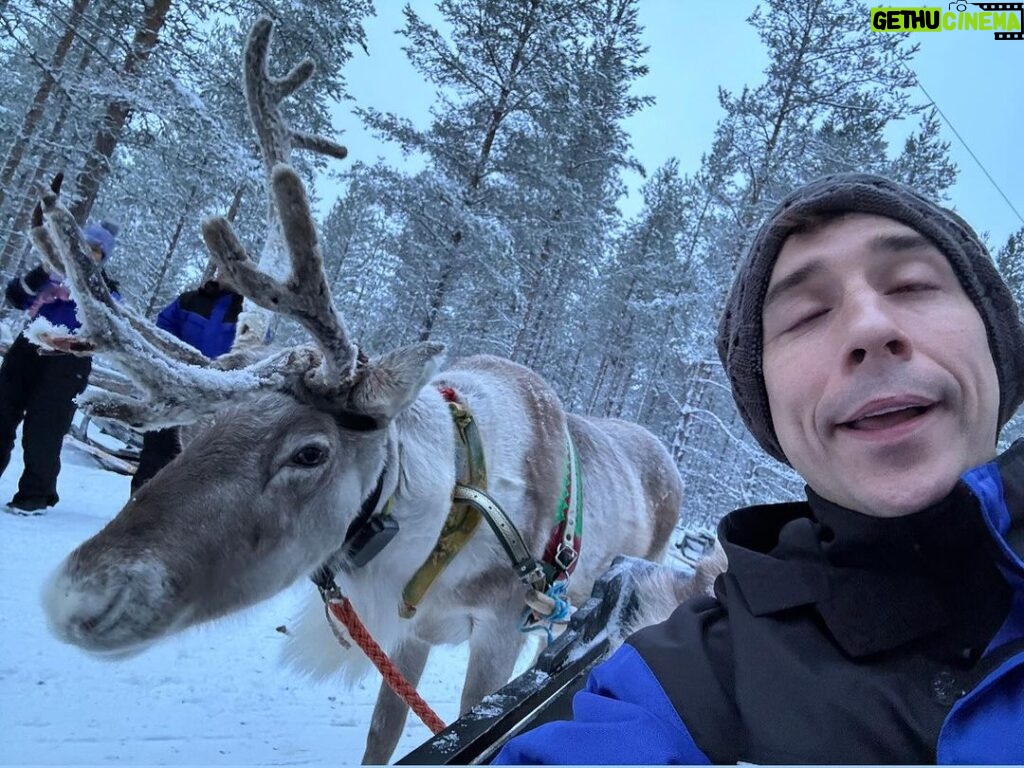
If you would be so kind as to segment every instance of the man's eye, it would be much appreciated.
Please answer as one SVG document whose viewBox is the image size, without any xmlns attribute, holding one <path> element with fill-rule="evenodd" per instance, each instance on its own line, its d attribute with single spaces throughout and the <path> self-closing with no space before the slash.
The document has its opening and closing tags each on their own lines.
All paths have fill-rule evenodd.
<svg viewBox="0 0 1024 768">
<path fill-rule="evenodd" d="M 327 451 L 318 446 L 306 446 L 297 451 L 292 457 L 291 464 L 304 467 L 312 467 L 320 465 L 326 461 L 327 455 Z"/>
<path fill-rule="evenodd" d="M 822 317 L 830 311 L 827 307 L 806 313 L 801 316 L 792 324 L 787 328 L 787 332 L 798 330 L 813 323 L 817 319 Z"/>
<path fill-rule="evenodd" d="M 909 282 L 898 285 L 890 291 L 891 294 L 910 293 L 916 293 L 935 290 L 936 286 L 928 283 L 918 282 Z"/>
</svg>

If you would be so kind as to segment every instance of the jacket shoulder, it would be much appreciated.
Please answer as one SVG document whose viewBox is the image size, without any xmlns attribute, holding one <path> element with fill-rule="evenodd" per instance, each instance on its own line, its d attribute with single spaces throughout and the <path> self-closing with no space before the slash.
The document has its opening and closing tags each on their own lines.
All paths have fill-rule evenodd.
<svg viewBox="0 0 1024 768">
<path fill-rule="evenodd" d="M 632 646 L 625 645 L 592 671 L 585 689 L 573 698 L 574 720 L 547 723 L 510 740 L 494 762 L 499 764 L 709 764 L 709 759 L 697 745 L 644 660 Z"/>
</svg>

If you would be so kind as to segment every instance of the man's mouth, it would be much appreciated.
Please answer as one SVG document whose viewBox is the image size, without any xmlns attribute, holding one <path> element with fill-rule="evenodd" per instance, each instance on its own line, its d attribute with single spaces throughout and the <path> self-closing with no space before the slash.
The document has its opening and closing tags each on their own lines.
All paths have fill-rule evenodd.
<svg viewBox="0 0 1024 768">
<path fill-rule="evenodd" d="M 865 413 L 838 425 L 847 429 L 866 432 L 883 430 L 899 426 L 923 416 L 933 408 L 935 404 L 920 404 L 918 405 L 895 405 L 887 407 L 872 408 Z"/>
</svg>

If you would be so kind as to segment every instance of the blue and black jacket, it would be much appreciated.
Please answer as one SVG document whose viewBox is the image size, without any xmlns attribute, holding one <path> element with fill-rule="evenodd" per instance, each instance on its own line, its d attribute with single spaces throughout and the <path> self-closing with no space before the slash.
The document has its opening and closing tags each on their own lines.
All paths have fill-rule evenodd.
<svg viewBox="0 0 1024 768">
<path fill-rule="evenodd" d="M 667 622 L 642 630 L 592 673 L 586 688 L 573 701 L 574 721 L 545 724 L 510 741 L 495 762 L 524 764 L 595 763 L 667 764 L 806 763 L 1024 763 L 1024 439 L 996 460 L 966 473 L 948 497 L 919 513 L 899 518 L 874 518 L 838 507 L 808 491 L 808 502 L 746 508 L 729 514 L 720 524 L 719 537 L 729 558 L 729 570 L 716 581 L 716 598 L 697 598 L 681 605 Z"/>
<path fill-rule="evenodd" d="M 73 332 L 80 327 L 75 302 L 69 297 L 61 279 L 51 275 L 41 266 L 37 266 L 22 277 L 16 277 L 9 281 L 5 293 L 6 300 L 17 309 L 30 311 L 33 317 L 42 316 L 54 325 L 62 326 Z M 120 300 L 117 282 L 113 280 L 103 271 L 102 276 L 113 297 Z"/>
<path fill-rule="evenodd" d="M 199 350 L 207 357 L 215 358 L 229 351 L 234 341 L 237 321 L 244 297 L 221 286 L 215 281 L 208 281 L 198 290 L 183 293 L 160 312 L 157 319 L 157 326 Z"/>
</svg>

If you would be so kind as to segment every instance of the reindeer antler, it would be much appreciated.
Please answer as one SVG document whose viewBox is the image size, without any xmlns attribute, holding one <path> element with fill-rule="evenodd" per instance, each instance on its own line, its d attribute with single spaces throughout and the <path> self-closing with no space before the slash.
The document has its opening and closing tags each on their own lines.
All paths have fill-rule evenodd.
<svg viewBox="0 0 1024 768">
<path fill-rule="evenodd" d="M 309 204 L 300 178 L 287 163 L 292 144 L 342 158 L 347 150 L 329 140 L 292 131 L 283 120 L 278 103 L 302 85 L 313 73 L 313 63 L 307 60 L 292 69 L 284 78 L 276 79 L 267 75 L 266 62 L 272 23 L 264 18 L 254 24 L 245 49 L 245 85 L 250 114 L 270 176 L 270 212 L 267 242 L 270 248 L 283 237 L 291 262 L 291 274 L 282 282 L 256 267 L 224 218 L 213 218 L 203 224 L 203 235 L 214 259 L 242 294 L 265 309 L 295 318 L 309 331 L 320 350 L 296 346 L 243 368 L 226 370 L 113 300 L 98 267 L 85 250 L 75 220 L 51 192 L 43 196 L 42 207 L 47 224 L 43 241 L 63 264 L 83 325 L 78 336 L 64 335 L 44 320 L 37 320 L 31 329 L 32 339 L 44 347 L 77 354 L 105 353 L 115 360 L 142 390 L 138 397 L 92 389 L 78 401 L 96 415 L 119 419 L 135 426 L 156 427 L 187 423 L 217 410 L 226 400 L 268 389 L 293 390 L 300 376 L 315 393 L 331 396 L 341 393 L 354 374 L 358 351 L 333 307 Z"/>
<path fill-rule="evenodd" d="M 133 426 L 154 428 L 189 423 L 222 407 L 224 402 L 244 394 L 289 386 L 297 372 L 316 364 L 318 357 L 309 348 L 290 349 L 240 370 L 217 370 L 213 362 L 185 343 L 155 327 L 112 298 L 100 270 L 84 248 L 78 226 L 69 211 L 57 201 L 56 195 L 46 195 L 42 202 L 49 236 L 61 255 L 66 277 L 77 305 L 82 328 L 78 335 L 66 335 L 40 317 L 29 327 L 29 339 L 44 347 L 74 354 L 106 353 L 142 390 L 137 397 L 90 387 L 78 402 L 94 415 L 117 419 Z"/>
<path fill-rule="evenodd" d="M 267 61 L 273 23 L 268 17 L 260 17 L 251 28 L 245 47 L 243 71 L 246 98 L 250 119 L 259 141 L 265 167 L 269 174 L 278 163 L 289 163 L 291 145 L 340 159 L 347 157 L 347 148 L 328 139 L 292 130 L 285 121 L 279 108 L 280 102 L 301 87 L 314 74 L 315 66 L 311 59 L 304 59 L 282 78 L 274 78 L 268 74 Z"/>
<path fill-rule="evenodd" d="M 63 273 L 60 257 L 55 246 L 45 230 L 43 218 L 42 203 L 38 202 L 33 210 L 32 219 L 32 226 L 29 234 L 30 240 L 39 256 L 44 267 L 49 272 Z M 58 172 L 51 181 L 50 189 L 55 196 L 59 194 L 64 178 L 63 172 Z M 40 194 L 48 194 L 45 189 L 39 186 Z"/>
<path fill-rule="evenodd" d="M 203 226 L 204 239 L 215 261 L 230 277 L 241 293 L 264 309 L 296 319 L 307 329 L 324 354 L 319 373 L 310 372 L 307 383 L 329 394 L 339 391 L 352 378 L 358 353 L 333 305 L 317 240 L 315 226 L 302 182 L 289 164 L 292 145 L 343 159 L 348 150 L 328 139 L 294 131 L 286 123 L 279 108 L 280 102 L 304 84 L 314 72 L 314 63 L 307 59 L 297 65 L 283 78 L 270 77 L 267 68 L 267 59 L 273 23 L 265 17 L 254 23 L 246 42 L 243 76 L 250 118 L 258 139 L 269 178 L 270 206 L 265 250 L 281 248 L 281 234 L 290 259 L 292 273 L 282 282 L 257 269 L 236 237 L 229 222 L 220 217 L 209 220 Z M 280 222 L 280 232 L 274 222 Z"/>
<path fill-rule="evenodd" d="M 221 217 L 211 219 L 203 224 L 204 239 L 213 257 L 240 292 L 262 307 L 297 320 L 307 329 L 323 353 L 319 374 L 307 376 L 307 383 L 327 394 L 334 394 L 352 379 L 358 351 L 350 340 L 343 322 L 334 309 L 323 269 L 323 263 L 308 202 L 300 179 L 290 166 L 279 164 L 273 171 L 271 185 L 292 265 L 291 276 L 283 283 L 258 270 L 236 238 L 229 222 Z"/>
<path fill-rule="evenodd" d="M 107 347 L 105 339 L 114 337 L 112 329 L 118 317 L 155 348 L 189 365 L 205 365 L 210 361 L 196 350 L 173 336 L 157 328 L 114 301 L 98 267 L 83 246 L 80 231 L 73 217 L 59 202 L 56 193 L 48 193 L 42 197 L 41 208 L 47 215 L 47 229 L 40 234 L 69 281 L 72 292 L 85 293 L 90 298 L 77 303 L 79 317 L 84 333 L 76 337 L 64 337 L 64 344 L 70 352 L 90 354 L 96 350 L 96 345 Z"/>
</svg>

